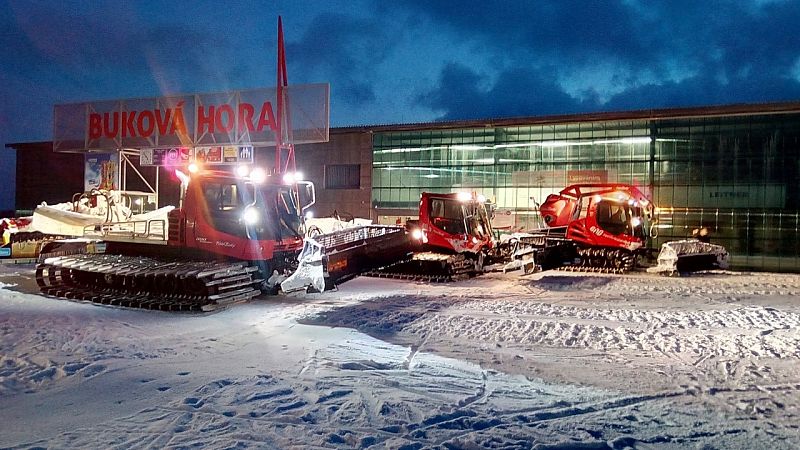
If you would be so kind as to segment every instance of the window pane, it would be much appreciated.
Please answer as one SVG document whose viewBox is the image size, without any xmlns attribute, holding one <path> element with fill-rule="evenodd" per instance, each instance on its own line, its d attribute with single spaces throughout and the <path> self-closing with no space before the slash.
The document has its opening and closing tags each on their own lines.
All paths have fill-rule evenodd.
<svg viewBox="0 0 800 450">
<path fill-rule="evenodd" d="M 325 185 L 326 189 L 356 189 L 360 188 L 360 165 L 356 164 L 345 164 L 343 165 L 329 165 L 325 166 Z"/>
</svg>

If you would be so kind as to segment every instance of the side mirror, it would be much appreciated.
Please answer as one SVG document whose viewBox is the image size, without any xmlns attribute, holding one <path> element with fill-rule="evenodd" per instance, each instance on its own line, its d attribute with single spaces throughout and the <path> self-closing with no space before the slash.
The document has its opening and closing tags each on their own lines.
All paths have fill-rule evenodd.
<svg viewBox="0 0 800 450">
<path fill-rule="evenodd" d="M 314 204 L 316 200 L 315 195 L 315 188 L 313 183 L 309 181 L 298 181 L 297 183 L 299 206 L 300 204 L 300 211 L 303 212 Z"/>
</svg>

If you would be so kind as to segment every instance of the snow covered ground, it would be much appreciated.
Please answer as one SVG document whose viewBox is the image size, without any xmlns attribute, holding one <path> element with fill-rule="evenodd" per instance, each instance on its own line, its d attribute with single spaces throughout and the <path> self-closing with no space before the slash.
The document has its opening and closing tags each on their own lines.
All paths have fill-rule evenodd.
<svg viewBox="0 0 800 450">
<path fill-rule="evenodd" d="M 64 301 L 37 295 L 31 266 L 0 266 L 0 448 L 456 448 L 619 449 L 628 448 L 777 449 L 800 448 L 800 274 L 717 272 L 675 279 L 648 274 L 592 275 L 561 272 L 490 274 L 463 282 L 433 285 L 361 277 L 333 292 L 262 298 L 212 314 L 183 314 L 130 310 Z"/>
</svg>

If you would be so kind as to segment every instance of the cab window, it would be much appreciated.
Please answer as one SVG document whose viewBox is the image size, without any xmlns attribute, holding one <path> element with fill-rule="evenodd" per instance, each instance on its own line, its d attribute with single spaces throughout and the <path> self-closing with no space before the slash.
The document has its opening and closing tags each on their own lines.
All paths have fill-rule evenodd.
<svg viewBox="0 0 800 450">
<path fill-rule="evenodd" d="M 611 202 L 603 200 L 597 204 L 596 215 L 596 219 L 599 226 L 603 229 L 613 234 L 622 234 L 628 231 L 630 221 L 628 208 L 626 204 Z"/>
<path fill-rule="evenodd" d="M 205 183 L 202 188 L 211 222 L 215 228 L 221 232 L 242 237 L 247 237 L 247 233 L 241 221 L 242 215 L 246 206 L 252 203 L 254 191 L 251 185 L 232 183 Z"/>
<path fill-rule="evenodd" d="M 434 199 L 430 199 L 430 217 L 432 225 L 450 234 L 464 234 L 466 230 L 465 223 L 465 219 L 462 204 L 456 200 L 444 199 Z"/>
<path fill-rule="evenodd" d="M 204 195 L 209 211 L 234 211 L 242 208 L 246 201 L 243 195 L 248 189 L 243 189 L 235 183 L 208 183 L 203 186 Z M 252 193 L 248 196 L 252 199 Z"/>
</svg>

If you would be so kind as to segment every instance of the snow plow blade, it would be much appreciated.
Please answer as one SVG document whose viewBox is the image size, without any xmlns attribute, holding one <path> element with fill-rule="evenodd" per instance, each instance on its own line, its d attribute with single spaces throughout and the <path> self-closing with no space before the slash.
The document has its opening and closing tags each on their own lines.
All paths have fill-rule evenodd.
<svg viewBox="0 0 800 450">
<path fill-rule="evenodd" d="M 669 275 L 715 269 L 726 269 L 728 265 L 728 251 L 722 246 L 708 243 L 695 239 L 688 239 L 664 243 L 657 259 L 657 265 L 647 269 L 648 272 L 663 273 Z"/>
<path fill-rule="evenodd" d="M 405 227 L 372 225 L 365 225 L 321 235 L 305 238 L 303 250 L 298 258 L 298 269 L 289 277 L 281 283 L 281 288 L 285 293 L 312 288 L 320 292 L 331 289 L 337 285 L 363 273 L 410 258 L 412 251 L 412 244 Z"/>
</svg>

